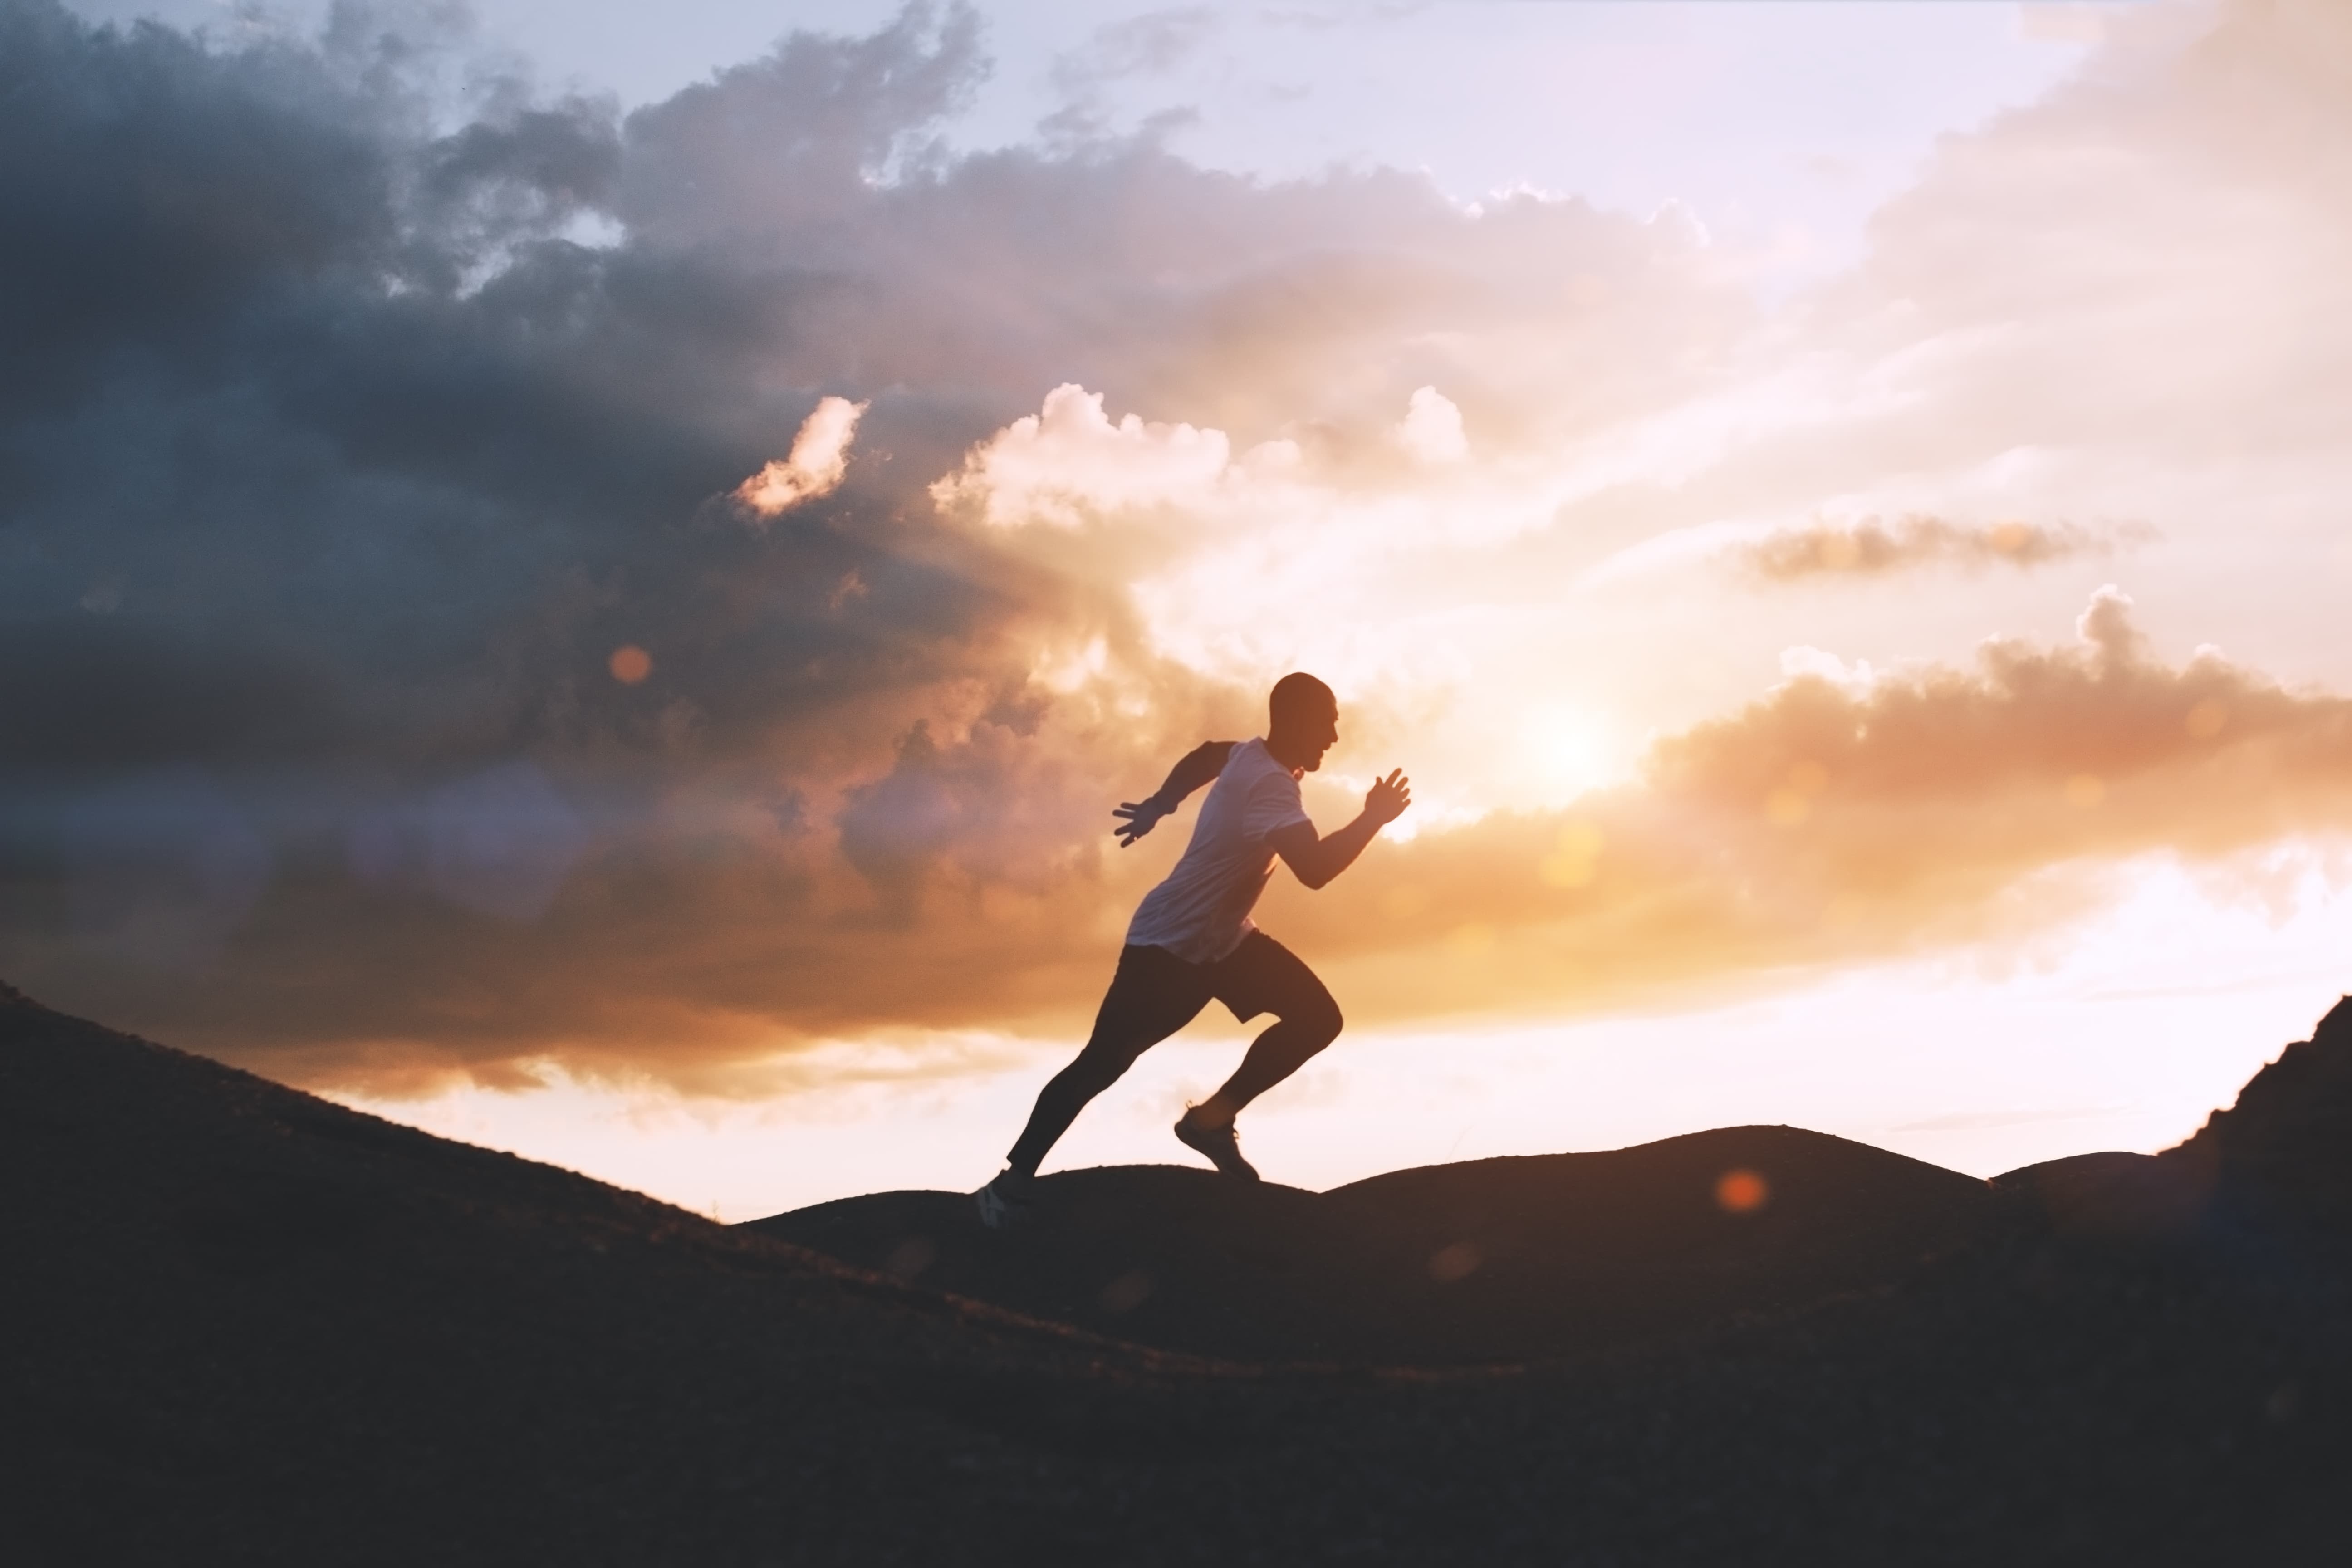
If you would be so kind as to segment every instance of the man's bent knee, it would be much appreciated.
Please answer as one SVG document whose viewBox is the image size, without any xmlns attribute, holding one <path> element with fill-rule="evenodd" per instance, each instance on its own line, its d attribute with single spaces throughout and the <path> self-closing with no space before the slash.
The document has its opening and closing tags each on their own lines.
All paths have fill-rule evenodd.
<svg viewBox="0 0 2352 1568">
<path fill-rule="evenodd" d="M 1320 1050 L 1334 1041 L 1342 1030 L 1344 1019 L 1337 1005 L 1327 996 L 1317 1004 L 1303 1007 L 1285 1018 L 1300 1031 L 1302 1037 L 1312 1039 L 1314 1049 Z"/>
</svg>

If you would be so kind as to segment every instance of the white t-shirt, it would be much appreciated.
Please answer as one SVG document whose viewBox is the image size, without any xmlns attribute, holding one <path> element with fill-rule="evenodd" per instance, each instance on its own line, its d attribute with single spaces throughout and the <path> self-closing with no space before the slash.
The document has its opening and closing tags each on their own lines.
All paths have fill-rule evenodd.
<svg viewBox="0 0 2352 1568">
<path fill-rule="evenodd" d="M 1267 834 L 1309 819 L 1303 807 L 1297 774 L 1268 752 L 1262 738 L 1236 744 L 1204 800 L 1189 847 L 1167 878 L 1144 898 L 1133 917 L 1126 939 L 1129 945 L 1157 945 L 1191 963 L 1213 963 L 1230 954 L 1255 928 L 1248 916 L 1271 874 L 1276 852 L 1265 843 Z"/>
</svg>

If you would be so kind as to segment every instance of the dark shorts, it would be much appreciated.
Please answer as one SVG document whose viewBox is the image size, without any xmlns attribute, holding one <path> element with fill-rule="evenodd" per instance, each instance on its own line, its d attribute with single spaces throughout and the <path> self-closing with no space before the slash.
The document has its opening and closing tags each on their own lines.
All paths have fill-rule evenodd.
<svg viewBox="0 0 2352 1568">
<path fill-rule="evenodd" d="M 1192 963 L 1160 947 L 1130 944 L 1123 948 L 1113 981 L 1102 1003 L 1087 1048 L 1089 1052 L 1117 1053 L 1128 1062 L 1191 1023 L 1213 998 L 1222 1003 L 1239 1022 L 1267 1013 L 1301 1022 L 1328 1017 L 1336 1034 L 1339 1013 L 1328 990 L 1305 963 L 1265 932 L 1253 931 L 1227 957 L 1211 963 Z"/>
</svg>

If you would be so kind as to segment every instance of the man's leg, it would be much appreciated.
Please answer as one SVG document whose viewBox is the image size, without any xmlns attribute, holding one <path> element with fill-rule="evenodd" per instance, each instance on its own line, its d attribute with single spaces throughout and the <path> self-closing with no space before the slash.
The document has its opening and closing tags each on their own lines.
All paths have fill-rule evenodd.
<svg viewBox="0 0 2352 1568">
<path fill-rule="evenodd" d="M 1043 1088 L 1027 1125 L 1006 1159 L 1017 1178 L 1030 1178 L 1086 1104 L 1118 1079 L 1144 1051 L 1185 1026 L 1205 1005 L 1213 993 L 1201 969 L 1159 948 L 1129 946 L 1123 950 L 1116 974 L 1100 1007 L 1089 1040 L 1077 1058 Z"/>
<path fill-rule="evenodd" d="M 1229 1125 L 1242 1108 L 1292 1074 L 1337 1038 L 1345 1022 L 1334 999 L 1310 967 L 1263 931 L 1254 932 L 1226 963 L 1231 973 L 1221 976 L 1218 995 L 1244 1020 L 1263 1011 L 1276 1014 L 1276 1021 L 1255 1038 L 1234 1074 L 1192 1113 L 1197 1123 L 1212 1126 Z"/>
</svg>

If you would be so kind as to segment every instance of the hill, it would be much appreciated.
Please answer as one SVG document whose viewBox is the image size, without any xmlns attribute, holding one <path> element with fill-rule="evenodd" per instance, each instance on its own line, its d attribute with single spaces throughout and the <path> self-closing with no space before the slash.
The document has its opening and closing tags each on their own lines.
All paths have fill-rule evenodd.
<svg viewBox="0 0 2352 1568">
<path fill-rule="evenodd" d="M 2007 1205 L 1985 1183 L 1860 1144 L 1787 1127 L 1716 1130 L 1613 1152 L 1496 1159 L 1393 1173 L 1320 1194 L 1274 1185 L 1238 1187 L 1206 1171 L 1161 1166 L 1075 1171 L 1040 1180 L 1038 1225 L 1007 1237 L 982 1232 L 966 1194 L 913 1191 L 854 1198 L 750 1223 L 749 1228 L 934 1288 L 1162 1347 L 1239 1359 L 1416 1365 L 1527 1361 L 1585 1354 L 1692 1330 L 1737 1313 L 1772 1311 L 1895 1282 L 1998 1224 Z M 1717 1191 L 1728 1176 L 1742 1205 L 1727 1208 Z"/>
<path fill-rule="evenodd" d="M 1248 1194 L 1247 1233 L 1276 1250 L 1212 1257 L 1226 1189 L 1150 1170 L 1065 1180 L 1074 1217 L 1166 1272 L 1114 1315 L 1094 1274 L 1044 1258 L 1040 1283 L 973 1274 L 919 1194 L 831 1206 L 838 1236 L 881 1236 L 912 1283 L 819 1255 L 760 1226 L 728 1228 L 565 1173 L 430 1138 L 0 994 L 1 1468 L 12 1563 L 1634 1563 L 2336 1562 L 2352 1543 L 2335 1490 L 2352 1451 L 2352 1275 L 2336 1198 L 2352 1154 L 2352 1007 L 2340 1008 L 2180 1152 L 2060 1163 L 1990 1185 L 1784 1129 L 1734 1129 L 1631 1152 L 1402 1172 L 1334 1194 Z M 1732 1158 L 1768 1175 L 1769 1201 L 1736 1216 L 1692 1197 L 1691 1183 Z M 1242 1348 L 1255 1332 L 1279 1360 L 1207 1359 L 1164 1345 Z M 1306 1339 L 1347 1290 L 1360 1292 L 1350 1326 Z M 1003 1298 L 992 1305 L 928 1287 L 951 1277 Z"/>
</svg>

